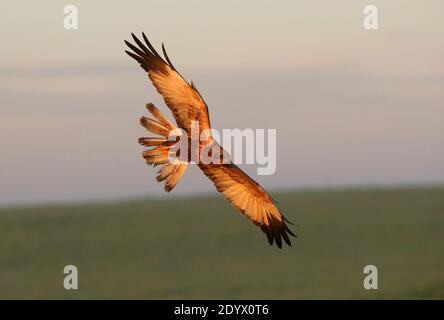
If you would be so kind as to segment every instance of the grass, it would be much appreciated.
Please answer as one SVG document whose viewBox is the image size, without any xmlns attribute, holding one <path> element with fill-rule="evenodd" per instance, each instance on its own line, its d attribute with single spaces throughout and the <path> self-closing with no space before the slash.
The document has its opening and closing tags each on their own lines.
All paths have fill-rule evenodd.
<svg viewBox="0 0 444 320">
<path fill-rule="evenodd" d="M 300 226 L 293 228 L 300 237 L 293 240 L 293 247 L 280 250 L 269 246 L 263 233 L 244 218 L 234 212 L 221 196 L 137 201 L 119 203 L 6 209 L 0 209 L 0 298 L 111 299 L 123 298 L 148 299 L 311 299 L 315 298 L 352 299 L 424 299 L 444 299 L 444 187 L 421 188 L 290 192 L 272 194 L 288 218 Z M 69 264 L 77 265 L 79 272 L 79 291 L 66 291 L 63 287 L 63 267 Z M 377 265 L 379 275 L 379 289 L 367 291 L 363 287 L 363 267 L 369 264 Z"/>
</svg>

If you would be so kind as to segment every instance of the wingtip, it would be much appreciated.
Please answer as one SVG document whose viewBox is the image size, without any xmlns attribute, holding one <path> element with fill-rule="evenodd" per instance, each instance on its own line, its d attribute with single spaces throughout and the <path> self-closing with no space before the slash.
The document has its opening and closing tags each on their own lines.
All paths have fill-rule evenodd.
<svg viewBox="0 0 444 320">
<path fill-rule="evenodd" d="M 174 66 L 169 58 L 167 53 L 165 47 L 164 43 L 162 43 L 162 51 L 165 58 L 165 59 L 169 65 L 173 70 L 176 70 Z"/>
<path fill-rule="evenodd" d="M 282 215 L 284 221 L 290 224 L 291 225 L 295 225 L 293 223 L 284 216 Z"/>
<path fill-rule="evenodd" d="M 288 227 L 285 221 L 277 222 L 279 221 L 272 220 L 269 225 L 262 225 L 261 228 L 267 236 L 268 242 L 272 247 L 275 242 L 278 248 L 281 249 L 284 243 L 291 247 L 292 247 L 291 241 L 289 235 L 298 238 Z"/>
</svg>

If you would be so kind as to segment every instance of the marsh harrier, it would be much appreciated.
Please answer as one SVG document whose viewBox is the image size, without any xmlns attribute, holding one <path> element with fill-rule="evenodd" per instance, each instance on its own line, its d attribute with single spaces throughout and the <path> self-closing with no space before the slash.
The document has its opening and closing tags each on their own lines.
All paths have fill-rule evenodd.
<svg viewBox="0 0 444 320">
<path fill-rule="evenodd" d="M 206 130 L 211 128 L 207 105 L 193 83 L 188 83 L 177 71 L 170 60 L 162 44 L 163 58 L 159 55 L 148 40 L 144 33 L 142 33 L 144 43 L 133 34 L 131 34 L 136 46 L 125 40 L 125 44 L 133 51 L 125 51 L 128 55 L 136 60 L 147 73 L 149 78 L 171 111 L 176 122 L 177 126 L 171 122 L 152 104 L 148 104 L 147 108 L 154 118 L 142 117 L 140 122 L 148 131 L 159 136 L 156 137 L 144 137 L 139 139 L 139 144 L 150 148 L 142 153 L 148 165 L 162 165 L 156 178 L 158 182 L 165 181 L 165 189 L 168 193 L 175 187 L 186 169 L 189 161 L 168 161 L 174 144 L 169 137 L 170 132 L 179 128 L 191 136 L 191 123 L 197 121 L 201 129 Z M 280 249 L 282 245 L 282 239 L 291 247 L 289 235 L 295 236 L 285 222 L 290 223 L 278 210 L 269 194 L 256 182 L 234 164 L 226 161 L 206 164 L 198 160 L 197 164 L 206 176 L 213 181 L 218 191 L 222 193 L 235 209 L 246 216 L 266 234 L 271 246 L 274 241 Z M 204 140 L 199 142 L 199 150 L 209 143 L 216 144 L 209 133 Z M 222 147 L 218 146 L 220 150 L 224 153 Z"/>
</svg>

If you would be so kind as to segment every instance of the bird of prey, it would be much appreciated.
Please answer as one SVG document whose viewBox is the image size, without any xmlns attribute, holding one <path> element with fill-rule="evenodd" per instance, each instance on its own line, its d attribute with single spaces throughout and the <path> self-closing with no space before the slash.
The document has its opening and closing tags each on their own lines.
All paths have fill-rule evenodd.
<svg viewBox="0 0 444 320">
<path fill-rule="evenodd" d="M 189 83 L 180 75 L 171 62 L 162 43 L 163 58 L 159 55 L 143 33 L 142 34 L 144 43 L 132 33 L 132 37 L 136 45 L 126 41 L 124 42 L 132 51 L 125 51 L 128 55 L 136 60 L 144 70 L 172 113 L 178 126 L 175 125 L 152 104 L 148 104 L 147 108 L 154 118 L 141 117 L 140 123 L 149 131 L 159 136 L 156 137 L 144 137 L 139 139 L 140 144 L 149 148 L 142 153 L 148 165 L 161 166 L 156 179 L 160 182 L 165 181 L 165 191 L 169 192 L 176 186 L 188 165 L 188 161 L 169 161 L 173 143 L 168 138 L 170 132 L 179 128 L 191 136 L 191 121 L 197 121 L 201 129 L 211 129 L 207 104 L 205 102 L 193 82 Z M 206 164 L 198 160 L 197 164 L 203 172 L 215 185 L 218 191 L 222 193 L 235 209 L 248 218 L 266 234 L 270 246 L 275 242 L 278 247 L 282 248 L 282 239 L 291 247 L 289 235 L 295 236 L 285 222 L 291 223 L 279 211 L 270 195 L 256 182 L 237 166 L 230 162 L 211 163 Z M 210 134 L 205 141 L 199 142 L 199 151 L 208 143 L 215 143 Z M 221 152 L 225 152 L 219 145 Z"/>
</svg>

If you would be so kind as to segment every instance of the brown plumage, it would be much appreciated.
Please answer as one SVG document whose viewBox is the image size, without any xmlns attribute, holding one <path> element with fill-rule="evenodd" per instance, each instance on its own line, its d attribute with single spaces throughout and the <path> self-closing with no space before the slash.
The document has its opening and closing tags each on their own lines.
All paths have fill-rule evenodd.
<svg viewBox="0 0 444 320">
<path fill-rule="evenodd" d="M 201 131 L 211 129 L 207 105 L 193 83 L 189 84 L 176 70 L 168 57 L 164 45 L 162 49 L 165 60 L 159 55 L 150 43 L 144 33 L 142 33 L 144 43 L 132 34 L 136 46 L 125 40 L 126 45 L 133 51 L 124 51 L 130 56 L 136 60 L 147 73 L 154 86 L 161 95 L 175 118 L 177 127 L 172 123 L 152 104 L 146 106 L 155 119 L 141 117 L 141 124 L 149 131 L 160 136 L 140 138 L 139 143 L 152 149 L 144 151 L 143 156 L 149 165 L 162 165 L 156 178 L 158 182 L 165 181 L 165 189 L 168 193 L 174 188 L 187 168 L 188 162 L 180 161 L 171 162 L 170 156 L 174 149 L 174 141 L 168 138 L 170 131 L 180 128 L 191 136 L 191 121 L 197 121 Z M 208 178 L 212 180 L 216 187 L 232 205 L 236 209 L 261 228 L 266 235 L 271 246 L 275 241 L 278 247 L 282 248 L 282 239 L 291 247 L 289 235 L 295 236 L 290 230 L 287 225 L 288 220 L 282 215 L 267 192 L 256 182 L 234 164 L 223 162 L 219 164 L 208 164 L 198 163 L 199 167 Z M 210 135 L 205 142 L 200 142 L 199 150 L 207 143 L 215 143 Z"/>
</svg>

